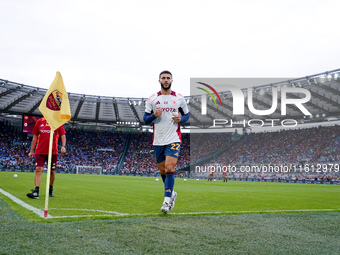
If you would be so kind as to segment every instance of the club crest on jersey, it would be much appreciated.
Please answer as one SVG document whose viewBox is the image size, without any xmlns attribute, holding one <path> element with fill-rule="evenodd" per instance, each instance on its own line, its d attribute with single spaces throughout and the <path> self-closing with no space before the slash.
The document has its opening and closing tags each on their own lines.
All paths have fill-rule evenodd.
<svg viewBox="0 0 340 255">
<path fill-rule="evenodd" d="M 54 90 L 48 97 L 46 101 L 46 107 L 51 110 L 55 111 L 59 111 L 62 103 L 62 99 L 63 95 L 59 90 Z"/>
</svg>

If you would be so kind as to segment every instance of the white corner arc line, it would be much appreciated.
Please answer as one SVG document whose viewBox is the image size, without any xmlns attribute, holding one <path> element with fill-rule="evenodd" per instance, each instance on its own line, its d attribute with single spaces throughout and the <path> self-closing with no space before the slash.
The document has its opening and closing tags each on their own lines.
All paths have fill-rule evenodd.
<svg viewBox="0 0 340 255">
<path fill-rule="evenodd" d="M 93 209 L 87 209 L 71 208 L 50 208 L 50 210 L 60 210 L 77 211 L 89 211 L 94 212 L 109 213 L 109 215 L 123 216 L 127 216 L 131 214 L 127 213 L 121 213 L 114 211 L 99 210 Z M 58 216 L 54 216 L 55 219 Z M 98 216 L 102 216 L 104 215 L 100 215 Z M 82 217 L 84 216 L 79 216 Z M 107 216 L 106 214 L 105 216 Z"/>
<path fill-rule="evenodd" d="M 53 218 L 53 215 L 52 217 L 49 213 L 47 217 L 44 217 L 44 213 L 43 211 L 28 204 L 14 196 L 7 192 L 1 189 L 0 188 L 0 193 L 4 194 L 6 196 L 16 203 L 29 210 L 41 217 L 44 218 Z"/>
<path fill-rule="evenodd" d="M 89 209 L 62 208 L 49 208 L 52 209 L 64 210 L 87 211 L 100 212 L 109 214 L 95 215 L 82 215 L 60 216 L 52 216 L 49 213 L 47 217 L 44 217 L 44 213 L 43 211 L 28 204 L 7 192 L 1 189 L 0 188 L 0 192 L 6 196 L 16 203 L 38 215 L 39 217 L 44 218 L 62 218 L 85 217 L 89 217 L 112 216 L 139 216 L 158 215 L 161 213 L 144 213 L 138 214 L 121 213 L 113 211 L 109 211 Z M 302 209 L 288 210 L 274 210 L 252 211 L 231 211 L 209 212 L 188 212 L 170 213 L 173 215 L 189 215 L 212 214 L 235 214 L 264 213 L 285 213 L 302 212 L 326 212 L 339 211 L 340 208 L 336 209 Z"/>
</svg>

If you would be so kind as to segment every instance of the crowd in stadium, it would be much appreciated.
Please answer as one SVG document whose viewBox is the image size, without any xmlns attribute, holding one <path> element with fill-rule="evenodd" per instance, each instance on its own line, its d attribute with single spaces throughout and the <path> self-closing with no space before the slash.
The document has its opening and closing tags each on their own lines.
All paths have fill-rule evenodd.
<svg viewBox="0 0 340 255">
<path fill-rule="evenodd" d="M 19 136 L 15 133 L 15 129 L 10 125 L 4 124 L 4 122 L 0 122 L 0 127 L 2 131 L 0 134 L 0 168 L 5 169 L 9 169 L 20 168 L 29 169 L 33 164 L 32 160 L 28 156 L 28 147 L 30 143 Z"/>
<path fill-rule="evenodd" d="M 218 165 L 232 165 L 239 169 L 242 166 L 259 166 L 263 165 L 280 166 L 289 166 L 289 173 L 247 172 L 227 172 L 227 178 L 271 178 L 282 179 L 286 178 L 297 179 L 318 179 L 327 178 L 332 180 L 339 179 L 340 174 L 335 167 L 312 172 L 311 166 L 333 164 L 339 167 L 340 159 L 340 132 L 339 126 L 328 126 L 284 131 L 246 134 L 237 142 L 232 142 L 231 133 L 199 134 L 193 134 L 183 133 L 181 151 L 177 169 L 189 166 L 190 160 L 195 163 L 203 161 L 205 166 Z M 76 129 L 67 129 L 67 153 L 58 157 L 57 172 L 75 173 L 77 166 L 101 166 L 104 174 L 112 174 L 116 173 L 150 175 L 158 171 L 152 144 L 152 133 L 99 131 L 88 131 Z M 0 136 L 0 169 L 34 171 L 34 160 L 27 157 L 30 146 L 30 140 L 26 137 L 16 134 L 12 126 L 0 122 L 0 127 L 3 131 Z M 206 178 L 209 173 L 198 173 L 191 170 L 193 177 Z M 308 166 L 310 171 L 299 171 L 302 167 Z M 216 173 L 216 178 L 222 178 L 222 173 Z"/>
<path fill-rule="evenodd" d="M 74 129 L 72 130 L 67 130 L 67 154 L 58 156 L 58 169 L 63 169 L 67 172 L 69 171 L 74 172 L 77 165 L 90 166 L 100 166 L 110 172 L 113 171 L 119 162 L 120 156 L 123 151 L 124 142 L 127 136 L 126 133 L 102 131 L 103 132 L 91 131 L 86 131 Z"/>
<path fill-rule="evenodd" d="M 100 166 L 106 174 L 120 173 L 127 174 L 140 174 L 147 175 L 155 173 L 158 170 L 153 150 L 152 141 L 152 133 L 137 133 L 102 131 L 87 131 L 76 129 L 67 130 L 67 154 L 59 154 L 58 158 L 57 171 L 68 173 L 76 173 L 76 166 Z M 1 127 L 4 131 L 0 137 L 0 168 L 4 169 L 15 170 L 21 169 L 34 171 L 34 160 L 27 157 L 30 146 L 29 139 L 14 134 L 10 127 L 0 122 Z M 183 138 L 183 142 L 181 150 L 181 156 L 176 168 L 181 168 L 189 165 L 190 161 L 190 152 L 189 154 L 190 140 L 188 134 L 182 134 Z M 122 164 L 120 169 L 117 167 L 122 159 Z"/>
<path fill-rule="evenodd" d="M 197 162 L 212 155 L 217 152 L 224 147 L 230 143 L 231 137 L 231 133 L 195 133 L 191 134 L 191 149 L 190 147 L 191 153 L 191 161 L 193 162 Z"/>
<path fill-rule="evenodd" d="M 292 179 L 323 179 L 321 178 L 335 179 L 339 178 L 340 150 L 340 131 L 339 126 L 324 126 L 311 128 L 281 131 L 279 132 L 254 133 L 245 135 L 242 139 L 231 147 L 209 161 L 205 162 L 205 166 L 226 166 L 231 165 L 238 169 L 237 173 L 231 171 L 227 169 L 227 175 L 231 178 L 275 178 L 279 179 L 286 178 L 289 174 L 285 173 L 270 173 L 262 171 L 259 167 L 264 166 L 276 167 L 281 171 L 288 171 Z M 250 169 L 253 165 L 257 171 L 255 173 Z M 196 173 L 196 176 L 205 176 L 201 173 Z"/>
<path fill-rule="evenodd" d="M 307 163 L 311 165 L 319 163 L 331 163 L 340 162 L 340 157 L 339 153 L 340 149 L 340 135 L 339 126 L 331 126 L 327 127 L 320 127 L 282 131 L 280 132 L 254 133 L 248 135 L 238 143 L 233 146 L 231 150 L 226 151 L 218 157 L 218 162 L 224 162 L 235 165 L 242 164 L 271 164 L 275 165 L 286 164 Z"/>
</svg>

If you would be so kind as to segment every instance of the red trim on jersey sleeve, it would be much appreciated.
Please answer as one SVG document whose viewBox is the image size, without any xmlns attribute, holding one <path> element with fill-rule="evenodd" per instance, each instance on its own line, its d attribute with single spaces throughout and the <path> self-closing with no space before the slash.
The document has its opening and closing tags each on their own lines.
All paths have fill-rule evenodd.
<svg viewBox="0 0 340 255">
<path fill-rule="evenodd" d="M 180 125 L 178 122 L 178 127 L 176 131 L 177 134 L 181 143 L 182 143 L 182 139 L 180 127 Z"/>
<path fill-rule="evenodd" d="M 151 98 L 154 96 L 155 96 L 155 94 L 153 94 L 146 100 L 149 101 L 150 99 Z"/>
</svg>

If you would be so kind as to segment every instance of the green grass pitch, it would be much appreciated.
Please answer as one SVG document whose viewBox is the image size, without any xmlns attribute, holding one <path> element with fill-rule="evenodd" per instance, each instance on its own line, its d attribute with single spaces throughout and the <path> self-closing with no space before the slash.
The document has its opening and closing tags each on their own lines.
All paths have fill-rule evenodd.
<svg viewBox="0 0 340 255">
<path fill-rule="evenodd" d="M 186 183 L 182 178 L 177 178 L 175 182 L 175 190 L 178 194 L 175 209 L 168 215 L 220 214 L 275 212 L 335 211 L 340 209 L 340 186 L 334 185 L 278 183 L 230 181 L 226 183 L 219 180 L 211 182 L 202 179 L 198 181 L 188 178 Z M 82 218 L 97 219 L 103 218 L 156 216 L 160 215 L 160 208 L 162 204 L 164 191 L 162 181 L 156 182 L 154 177 L 141 177 L 94 175 L 73 175 L 57 174 L 54 189 L 54 197 L 49 199 L 49 214 L 57 219 L 72 221 Z M 34 173 L 19 173 L 17 178 L 12 177 L 14 173 L 6 172 L 0 172 L 0 188 L 36 208 L 43 210 L 45 203 L 45 192 L 46 174 L 42 174 L 42 185 L 40 189 L 40 199 L 30 199 L 25 196 L 33 186 Z M 38 220 L 39 216 L 16 204 L 0 194 L 3 199 L 7 202 L 19 213 L 31 220 Z"/>
<path fill-rule="evenodd" d="M 196 254 L 337 254 L 340 249 L 340 186 L 328 185 L 252 182 L 213 182 L 176 179 L 175 189 L 178 193 L 175 210 L 167 215 L 161 215 L 160 210 L 163 199 L 163 183 L 149 177 L 137 177 L 57 174 L 55 185 L 55 197 L 49 199 L 49 212 L 54 218 L 43 218 L 13 201 L 0 192 L 0 254 Z M 26 194 L 33 186 L 34 173 L 19 173 L 16 179 L 13 172 L 0 172 L 0 189 L 19 199 L 32 208 L 44 210 L 46 174 L 43 173 L 40 200 L 27 199 Z"/>
</svg>

